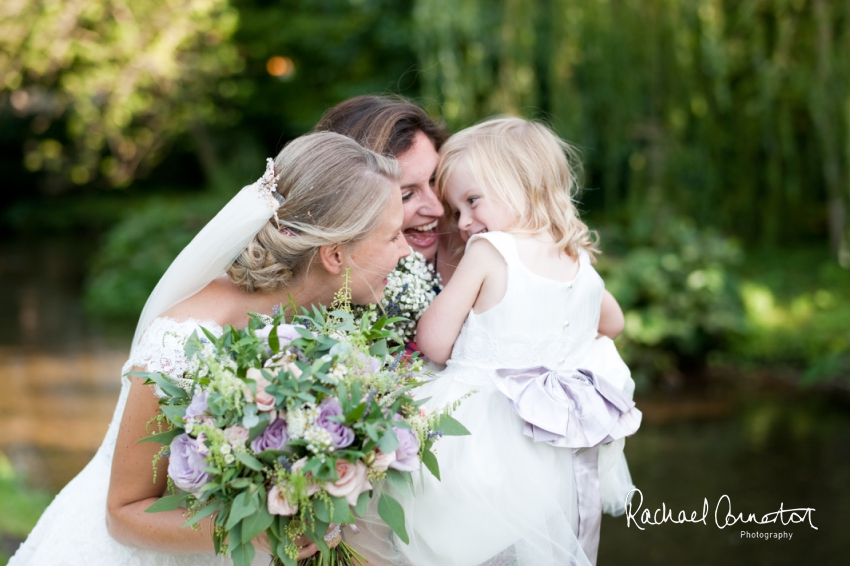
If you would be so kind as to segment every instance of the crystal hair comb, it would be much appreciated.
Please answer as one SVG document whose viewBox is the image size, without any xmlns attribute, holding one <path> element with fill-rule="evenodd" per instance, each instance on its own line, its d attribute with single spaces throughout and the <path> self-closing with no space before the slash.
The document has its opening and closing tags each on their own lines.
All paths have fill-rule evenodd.
<svg viewBox="0 0 850 566">
<path fill-rule="evenodd" d="M 266 195 L 269 199 L 269 203 L 273 210 L 276 210 L 279 206 L 283 205 L 286 200 L 284 196 L 277 192 L 276 188 L 277 182 L 273 159 L 267 157 L 265 171 L 263 175 L 258 181 L 259 188 L 262 194 Z"/>
</svg>

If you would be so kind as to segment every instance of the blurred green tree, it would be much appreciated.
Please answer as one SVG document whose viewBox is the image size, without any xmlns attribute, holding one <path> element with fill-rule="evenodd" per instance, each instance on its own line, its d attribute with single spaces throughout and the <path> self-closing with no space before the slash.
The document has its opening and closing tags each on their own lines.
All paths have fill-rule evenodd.
<svg viewBox="0 0 850 566">
<path fill-rule="evenodd" d="M 142 168 L 156 165 L 175 136 L 218 117 L 211 96 L 217 90 L 220 79 L 241 70 L 244 62 L 230 39 L 238 24 L 238 13 L 224 0 L 38 0 L 8 0 L 0 4 L 0 92 L 5 91 L 16 114 L 32 118 L 31 137 L 25 143 L 24 164 L 31 171 L 45 170 L 60 174 L 80 186 L 101 175 L 114 186 L 128 185 Z M 56 119 L 66 123 L 66 139 L 43 135 Z"/>
<path fill-rule="evenodd" d="M 700 226 L 711 225 L 740 236 L 749 244 L 775 246 L 815 239 L 828 242 L 843 267 L 850 267 L 847 222 L 850 183 L 850 3 L 825 0 L 641 0 L 529 0 L 456 0 L 449 11 L 440 0 L 417 0 L 414 16 L 424 98 L 457 129 L 496 112 L 548 119 L 560 134 L 587 149 L 588 186 L 603 187 L 602 197 L 590 193 L 588 201 L 610 213 L 647 214 L 662 203 L 696 219 Z"/>
</svg>

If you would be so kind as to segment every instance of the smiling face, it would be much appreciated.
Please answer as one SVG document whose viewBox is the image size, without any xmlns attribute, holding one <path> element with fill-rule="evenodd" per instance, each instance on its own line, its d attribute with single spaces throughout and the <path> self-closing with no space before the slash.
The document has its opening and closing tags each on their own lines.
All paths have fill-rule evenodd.
<svg viewBox="0 0 850 566">
<path fill-rule="evenodd" d="M 383 215 L 383 220 L 379 226 L 362 241 L 353 246 L 349 258 L 349 265 L 352 270 L 351 283 L 352 303 L 357 304 L 379 303 L 383 296 L 388 274 L 395 269 L 400 259 L 410 254 L 410 248 L 402 234 L 402 227 L 405 214 L 402 203 L 400 190 L 396 187 Z"/>
<path fill-rule="evenodd" d="M 422 131 L 416 133 L 413 144 L 409 149 L 396 157 L 402 170 L 401 188 L 404 214 L 403 229 L 406 240 L 414 250 L 423 254 L 427 260 L 433 261 L 437 250 L 438 242 L 437 222 L 444 212 L 443 208 L 434 191 L 434 176 L 439 157 L 434 145 Z"/>
<path fill-rule="evenodd" d="M 466 241 L 474 234 L 493 231 L 506 231 L 515 225 L 516 219 L 508 207 L 494 198 L 490 192 L 480 186 L 465 160 L 457 164 L 447 181 L 445 187 L 445 198 L 457 222 L 462 239 Z"/>
</svg>

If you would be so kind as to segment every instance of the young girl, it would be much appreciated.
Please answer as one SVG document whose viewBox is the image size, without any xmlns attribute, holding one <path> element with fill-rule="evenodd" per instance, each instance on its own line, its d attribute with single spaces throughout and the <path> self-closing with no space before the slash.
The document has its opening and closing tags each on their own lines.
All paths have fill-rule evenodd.
<svg viewBox="0 0 850 566">
<path fill-rule="evenodd" d="M 410 544 L 398 546 L 412 564 L 468 565 L 487 564 L 555 565 L 596 563 L 601 512 L 622 513 L 627 492 L 633 487 L 622 452 L 623 438 L 637 431 L 641 417 L 631 400 L 634 385 L 611 340 L 598 334 L 622 324 L 621 312 L 591 264 L 596 249 L 587 226 L 580 220 L 572 199 L 577 187 L 570 161 L 574 151 L 543 125 L 516 118 L 492 119 L 455 135 L 443 146 L 437 174 L 437 191 L 457 220 L 459 229 L 469 237 L 466 252 L 452 279 L 423 315 L 418 327 L 417 343 L 427 357 L 448 367 L 422 388 L 427 408 L 441 407 L 463 398 L 454 416 L 472 432 L 471 436 L 442 438 L 438 447 L 441 482 L 426 474 L 423 487 L 405 504 Z"/>
</svg>

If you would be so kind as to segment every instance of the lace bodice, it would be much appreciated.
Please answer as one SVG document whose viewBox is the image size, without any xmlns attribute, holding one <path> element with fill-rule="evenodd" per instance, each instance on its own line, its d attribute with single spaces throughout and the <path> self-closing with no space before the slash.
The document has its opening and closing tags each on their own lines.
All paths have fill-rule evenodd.
<svg viewBox="0 0 850 566">
<path fill-rule="evenodd" d="M 542 365 L 555 369 L 576 369 L 582 363 L 597 334 L 604 283 L 592 266 L 588 255 L 582 251 L 579 261 L 579 270 L 572 281 L 560 282 L 540 276 L 530 271 L 519 259 L 514 236 L 499 231 L 473 236 L 470 243 L 477 238 L 487 239 L 500 253 L 507 263 L 507 285 L 505 294 L 500 303 L 480 315 L 470 312 L 455 343 L 447 368 L 462 371 L 451 371 L 456 379 L 477 384 L 488 383 L 487 371 L 502 368 L 522 368 Z"/>
<path fill-rule="evenodd" d="M 215 321 L 190 319 L 181 321 L 166 317 L 160 317 L 153 320 L 139 342 L 132 350 L 129 358 L 122 368 L 122 387 L 111 422 L 104 440 L 97 453 L 97 457 L 106 458 L 111 461 L 120 424 L 130 387 L 129 378 L 125 374 L 135 367 L 140 367 L 152 372 L 160 372 L 168 376 L 178 385 L 186 385 L 186 380 L 181 379 L 189 364 L 185 356 L 183 348 L 186 340 L 194 331 L 202 326 L 214 334 L 219 335 L 223 330 Z M 161 397 L 162 393 L 157 385 L 155 392 Z"/>
<path fill-rule="evenodd" d="M 131 351 L 130 357 L 123 367 L 123 374 L 133 367 L 143 367 L 150 372 L 159 372 L 169 376 L 177 385 L 186 386 L 191 380 L 183 379 L 183 375 L 188 368 L 188 362 L 184 353 L 184 346 L 186 341 L 191 334 L 202 326 L 215 335 L 220 335 L 223 330 L 219 324 L 211 320 L 200 320 L 196 319 L 178 320 L 167 317 L 155 318 L 141 338 L 139 344 L 135 345 Z M 157 389 L 158 396 L 162 392 Z"/>
</svg>

